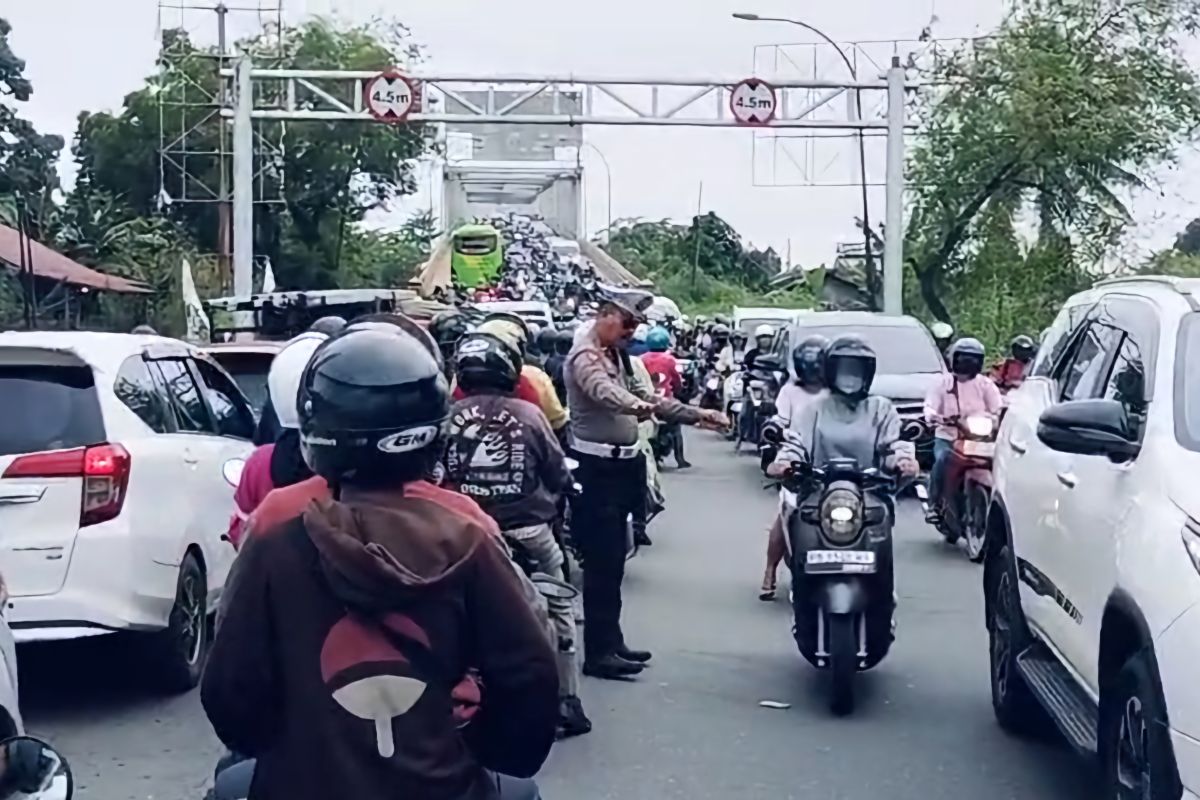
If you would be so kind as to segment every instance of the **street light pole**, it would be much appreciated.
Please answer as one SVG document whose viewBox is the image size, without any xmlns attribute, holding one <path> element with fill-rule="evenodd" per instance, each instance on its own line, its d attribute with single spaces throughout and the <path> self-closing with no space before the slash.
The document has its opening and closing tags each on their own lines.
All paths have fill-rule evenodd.
<svg viewBox="0 0 1200 800">
<path fill-rule="evenodd" d="M 874 303 L 877 294 L 879 279 L 875 266 L 870 227 L 864 136 L 862 128 L 858 128 L 856 136 L 859 154 L 859 159 L 864 256 L 868 275 L 874 285 L 869 287 Z M 852 62 L 843 49 L 829 36 L 814 26 L 799 20 L 787 18 L 764 17 L 751 13 L 733 13 L 733 17 L 739 20 L 786 23 L 801 27 L 819 37 L 835 49 L 845 64 L 853 80 L 858 81 L 857 71 Z M 856 117 L 860 122 L 863 117 L 860 90 L 854 89 Z"/>
<path fill-rule="evenodd" d="M 590 142 L 585 141 L 581 143 L 585 147 L 590 147 L 600 158 L 606 170 L 606 179 L 607 221 L 606 234 L 609 239 L 611 236 L 613 221 L 612 206 L 612 174 L 611 167 L 605 155 L 597 146 Z"/>
</svg>

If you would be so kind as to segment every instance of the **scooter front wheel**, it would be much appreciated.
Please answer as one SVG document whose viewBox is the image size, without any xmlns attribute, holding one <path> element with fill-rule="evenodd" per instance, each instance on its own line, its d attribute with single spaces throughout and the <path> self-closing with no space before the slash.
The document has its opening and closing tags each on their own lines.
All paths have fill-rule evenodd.
<svg viewBox="0 0 1200 800">
<path fill-rule="evenodd" d="M 968 485 L 965 499 L 964 528 L 967 553 L 970 560 L 975 563 L 981 563 L 985 557 L 986 531 L 986 521 L 989 499 L 987 491 L 983 486 L 973 482 Z"/>
<path fill-rule="evenodd" d="M 828 616 L 828 648 L 830 655 L 831 690 L 830 701 L 830 709 L 835 715 L 844 716 L 850 714 L 854 708 L 854 682 L 857 671 L 858 645 L 854 614 L 837 614 Z"/>
</svg>

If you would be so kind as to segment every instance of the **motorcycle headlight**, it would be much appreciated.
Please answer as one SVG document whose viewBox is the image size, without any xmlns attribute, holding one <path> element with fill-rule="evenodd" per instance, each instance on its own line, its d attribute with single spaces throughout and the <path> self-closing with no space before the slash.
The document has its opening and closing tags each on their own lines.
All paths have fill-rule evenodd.
<svg viewBox="0 0 1200 800">
<path fill-rule="evenodd" d="M 858 495 L 848 490 L 838 489 L 828 493 L 821 503 L 820 518 L 820 526 L 823 534 L 832 544 L 844 546 L 852 543 L 858 536 L 862 527 L 862 503 Z"/>
<path fill-rule="evenodd" d="M 994 422 L 991 417 L 981 416 L 971 416 L 966 418 L 965 425 L 967 432 L 972 436 L 982 438 L 990 437 L 994 429 Z"/>
</svg>

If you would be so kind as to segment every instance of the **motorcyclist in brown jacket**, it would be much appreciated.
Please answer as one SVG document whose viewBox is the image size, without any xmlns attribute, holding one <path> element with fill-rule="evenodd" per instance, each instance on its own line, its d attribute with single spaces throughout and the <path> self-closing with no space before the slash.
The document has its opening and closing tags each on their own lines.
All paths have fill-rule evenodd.
<svg viewBox="0 0 1200 800">
<path fill-rule="evenodd" d="M 315 473 L 329 483 L 333 499 L 313 501 L 302 515 L 248 535 L 223 602 L 223 616 L 202 683 L 202 703 L 221 741 L 256 760 L 250 800 L 394 800 L 397 796 L 431 800 L 534 800 L 539 795 L 531 780 L 549 753 L 558 720 L 558 680 L 553 648 L 523 591 L 522 577 L 498 538 L 495 523 L 467 499 L 423 480 L 442 452 L 442 427 L 449 410 L 447 383 L 428 345 L 403 328 L 383 324 L 352 327 L 322 346 L 306 370 L 299 397 L 303 454 Z M 484 686 L 479 710 L 464 728 L 454 713 L 453 688 L 473 668 Z"/>
</svg>

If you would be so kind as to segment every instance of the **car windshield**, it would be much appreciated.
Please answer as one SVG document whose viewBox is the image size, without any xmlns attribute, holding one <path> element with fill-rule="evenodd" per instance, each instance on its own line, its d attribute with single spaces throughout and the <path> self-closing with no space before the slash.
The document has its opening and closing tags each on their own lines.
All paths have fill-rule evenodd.
<svg viewBox="0 0 1200 800">
<path fill-rule="evenodd" d="M 930 337 L 921 328 L 914 326 L 895 326 L 879 325 L 857 326 L 806 326 L 799 327 L 798 340 L 813 335 L 820 335 L 832 340 L 850 334 L 859 335 L 868 342 L 877 355 L 877 372 L 881 374 L 898 375 L 918 373 L 935 373 L 943 370 L 942 359 Z"/>
<path fill-rule="evenodd" d="M 1177 438 L 1182 445 L 1194 451 L 1200 451 L 1200 381 L 1194 370 L 1189 371 L 1188 366 L 1196 364 L 1195 359 L 1200 357 L 1200 313 L 1192 313 L 1185 317 L 1181 324 L 1175 374 L 1176 378 L 1175 395 L 1176 399 L 1175 424 Z"/>
<path fill-rule="evenodd" d="M 73 448 L 104 442 L 105 433 L 92 371 L 88 366 L 20 364 L 16 365 L 0 365 L 0 406 L 5 410 L 0 416 L 0 456 Z"/>
</svg>

